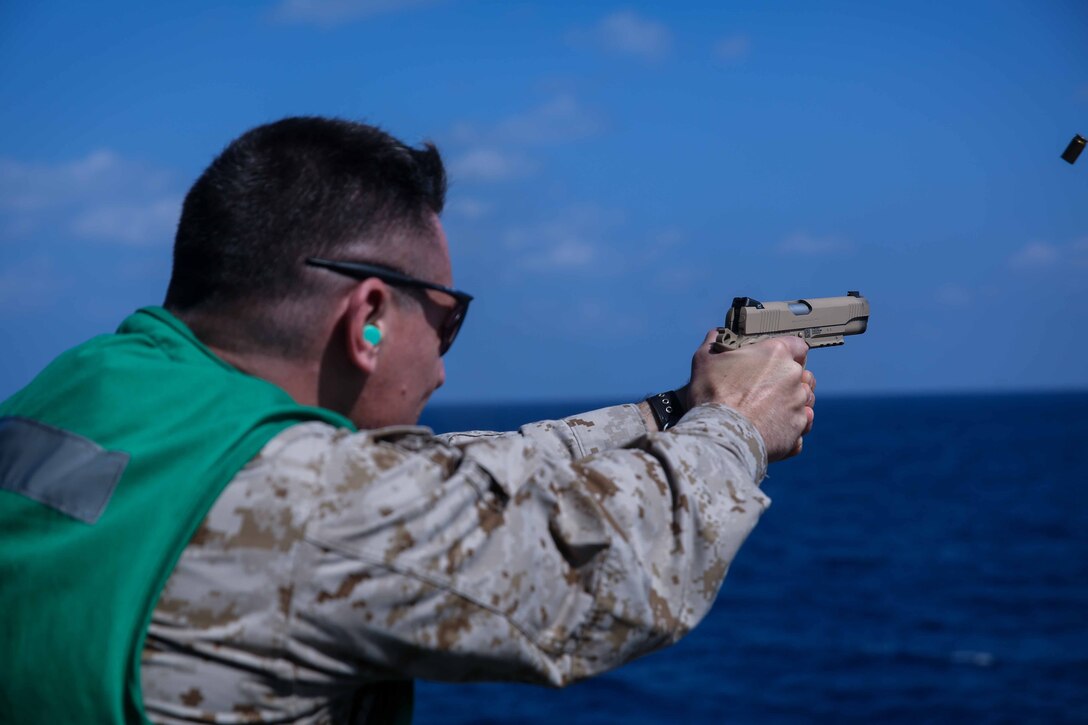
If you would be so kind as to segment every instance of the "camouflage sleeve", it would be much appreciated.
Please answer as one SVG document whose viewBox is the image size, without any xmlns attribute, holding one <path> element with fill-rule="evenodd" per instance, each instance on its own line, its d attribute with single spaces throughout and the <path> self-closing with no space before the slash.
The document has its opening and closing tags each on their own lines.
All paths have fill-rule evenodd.
<svg viewBox="0 0 1088 725">
<path fill-rule="evenodd" d="M 537 433 L 455 439 L 458 445 L 442 445 L 420 434 L 379 434 L 365 447 L 347 439 L 334 449 L 326 463 L 329 478 L 345 495 L 333 510 L 317 512 L 306 537 L 314 545 L 309 572 L 338 571 L 300 584 L 299 596 L 321 627 L 299 633 L 317 639 L 335 622 L 335 636 L 327 639 L 347 659 L 365 652 L 370 665 L 407 676 L 446 680 L 517 679 L 561 685 L 608 669 L 679 638 L 700 620 L 712 603 L 731 559 L 768 502 L 757 488 L 765 460 L 761 439 L 744 419 L 723 405 L 696 408 L 671 433 L 647 433 L 620 447 L 577 457 L 556 455 Z M 584 420 L 608 418 L 607 410 Z"/>
<path fill-rule="evenodd" d="M 475 431 L 438 435 L 439 440 L 451 445 L 462 445 L 484 438 L 505 438 L 520 437 L 532 442 L 541 454 L 572 458 L 578 458 L 603 450 L 625 447 L 648 432 L 642 416 L 634 404 L 625 404 L 582 413 L 559 420 L 535 422 L 521 427 L 517 432 L 501 433 L 486 431 Z"/>
<path fill-rule="evenodd" d="M 461 434 L 440 440 L 425 429 L 407 426 L 352 434 L 313 422 L 285 431 L 228 487 L 183 555 L 156 608 L 143 663 L 144 702 L 157 721 L 214 720 L 217 712 L 320 721 L 358 705 L 357 689 L 396 678 L 417 677 L 440 680 L 518 680 L 559 686 L 607 670 L 678 639 L 705 615 L 737 550 L 769 502 L 757 487 L 767 465 L 762 440 L 746 419 L 723 405 L 698 406 L 668 433 L 647 432 L 633 407 L 608 409 L 503 434 Z"/>
</svg>

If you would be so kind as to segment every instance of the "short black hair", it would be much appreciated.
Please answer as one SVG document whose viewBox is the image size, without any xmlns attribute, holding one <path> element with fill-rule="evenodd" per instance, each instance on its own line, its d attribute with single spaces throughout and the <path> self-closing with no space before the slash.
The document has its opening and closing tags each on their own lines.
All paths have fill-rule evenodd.
<svg viewBox="0 0 1088 725">
<path fill-rule="evenodd" d="M 307 291 L 305 257 L 339 258 L 350 246 L 380 249 L 383 238 L 428 231 L 444 207 L 447 179 L 440 153 L 431 142 L 413 149 L 374 125 L 321 117 L 291 117 L 252 129 L 229 144 L 196 181 L 185 198 L 175 240 L 172 274 L 164 306 L 186 318 L 185 312 L 201 317 L 237 308 L 254 309 Z"/>
</svg>

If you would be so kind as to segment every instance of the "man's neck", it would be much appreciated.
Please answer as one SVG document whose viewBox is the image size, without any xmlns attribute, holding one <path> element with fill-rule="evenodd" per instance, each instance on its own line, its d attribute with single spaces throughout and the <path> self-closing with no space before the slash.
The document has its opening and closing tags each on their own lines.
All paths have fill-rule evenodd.
<svg viewBox="0 0 1088 725">
<path fill-rule="evenodd" d="M 228 351 L 209 345 L 208 347 L 220 358 L 243 372 L 276 385 L 285 391 L 300 405 L 315 406 L 319 405 L 317 364 L 304 361 L 293 361 L 273 356 L 256 353 L 243 354 Z"/>
</svg>

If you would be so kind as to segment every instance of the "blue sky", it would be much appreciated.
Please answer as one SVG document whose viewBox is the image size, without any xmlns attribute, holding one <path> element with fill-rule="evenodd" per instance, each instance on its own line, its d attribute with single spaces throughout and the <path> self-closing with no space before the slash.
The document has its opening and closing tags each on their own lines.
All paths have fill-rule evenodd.
<svg viewBox="0 0 1088 725">
<path fill-rule="evenodd" d="M 863 291 L 873 306 L 869 333 L 809 358 L 823 392 L 851 394 L 1087 388 L 1088 350 L 1083 324 L 1088 306 L 1088 154 L 1072 167 L 1058 157 L 1074 133 L 1088 134 L 1088 6 L 1081 2 L 568 3 L 399 0 L 285 0 L 265 3 L 6 2 L 0 10 L 0 320 L 0 399 L 12 393 L 61 350 L 114 327 L 132 308 L 160 302 L 168 278 L 173 227 L 186 188 L 221 148 L 246 128 L 292 114 L 334 115 L 376 123 L 410 143 L 432 138 L 444 153 L 453 179 L 445 216 L 457 285 L 477 296 L 459 342 L 447 357 L 448 382 L 436 401 L 636 397 L 684 382 L 691 352 L 737 294 L 772 300 Z"/>
</svg>

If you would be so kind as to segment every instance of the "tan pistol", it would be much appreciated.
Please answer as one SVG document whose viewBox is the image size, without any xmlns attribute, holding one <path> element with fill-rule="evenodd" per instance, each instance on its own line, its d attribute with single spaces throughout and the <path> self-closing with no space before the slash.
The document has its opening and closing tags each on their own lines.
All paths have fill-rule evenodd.
<svg viewBox="0 0 1088 725">
<path fill-rule="evenodd" d="M 867 327 L 869 312 L 869 302 L 856 291 L 849 291 L 844 297 L 814 298 L 765 303 L 746 297 L 736 297 L 726 315 L 724 327 L 718 329 L 718 337 L 711 347 L 715 351 L 736 349 L 742 346 L 779 336 L 796 336 L 802 338 L 810 348 L 840 345 L 844 344 L 844 336 L 864 333 Z"/>
</svg>

